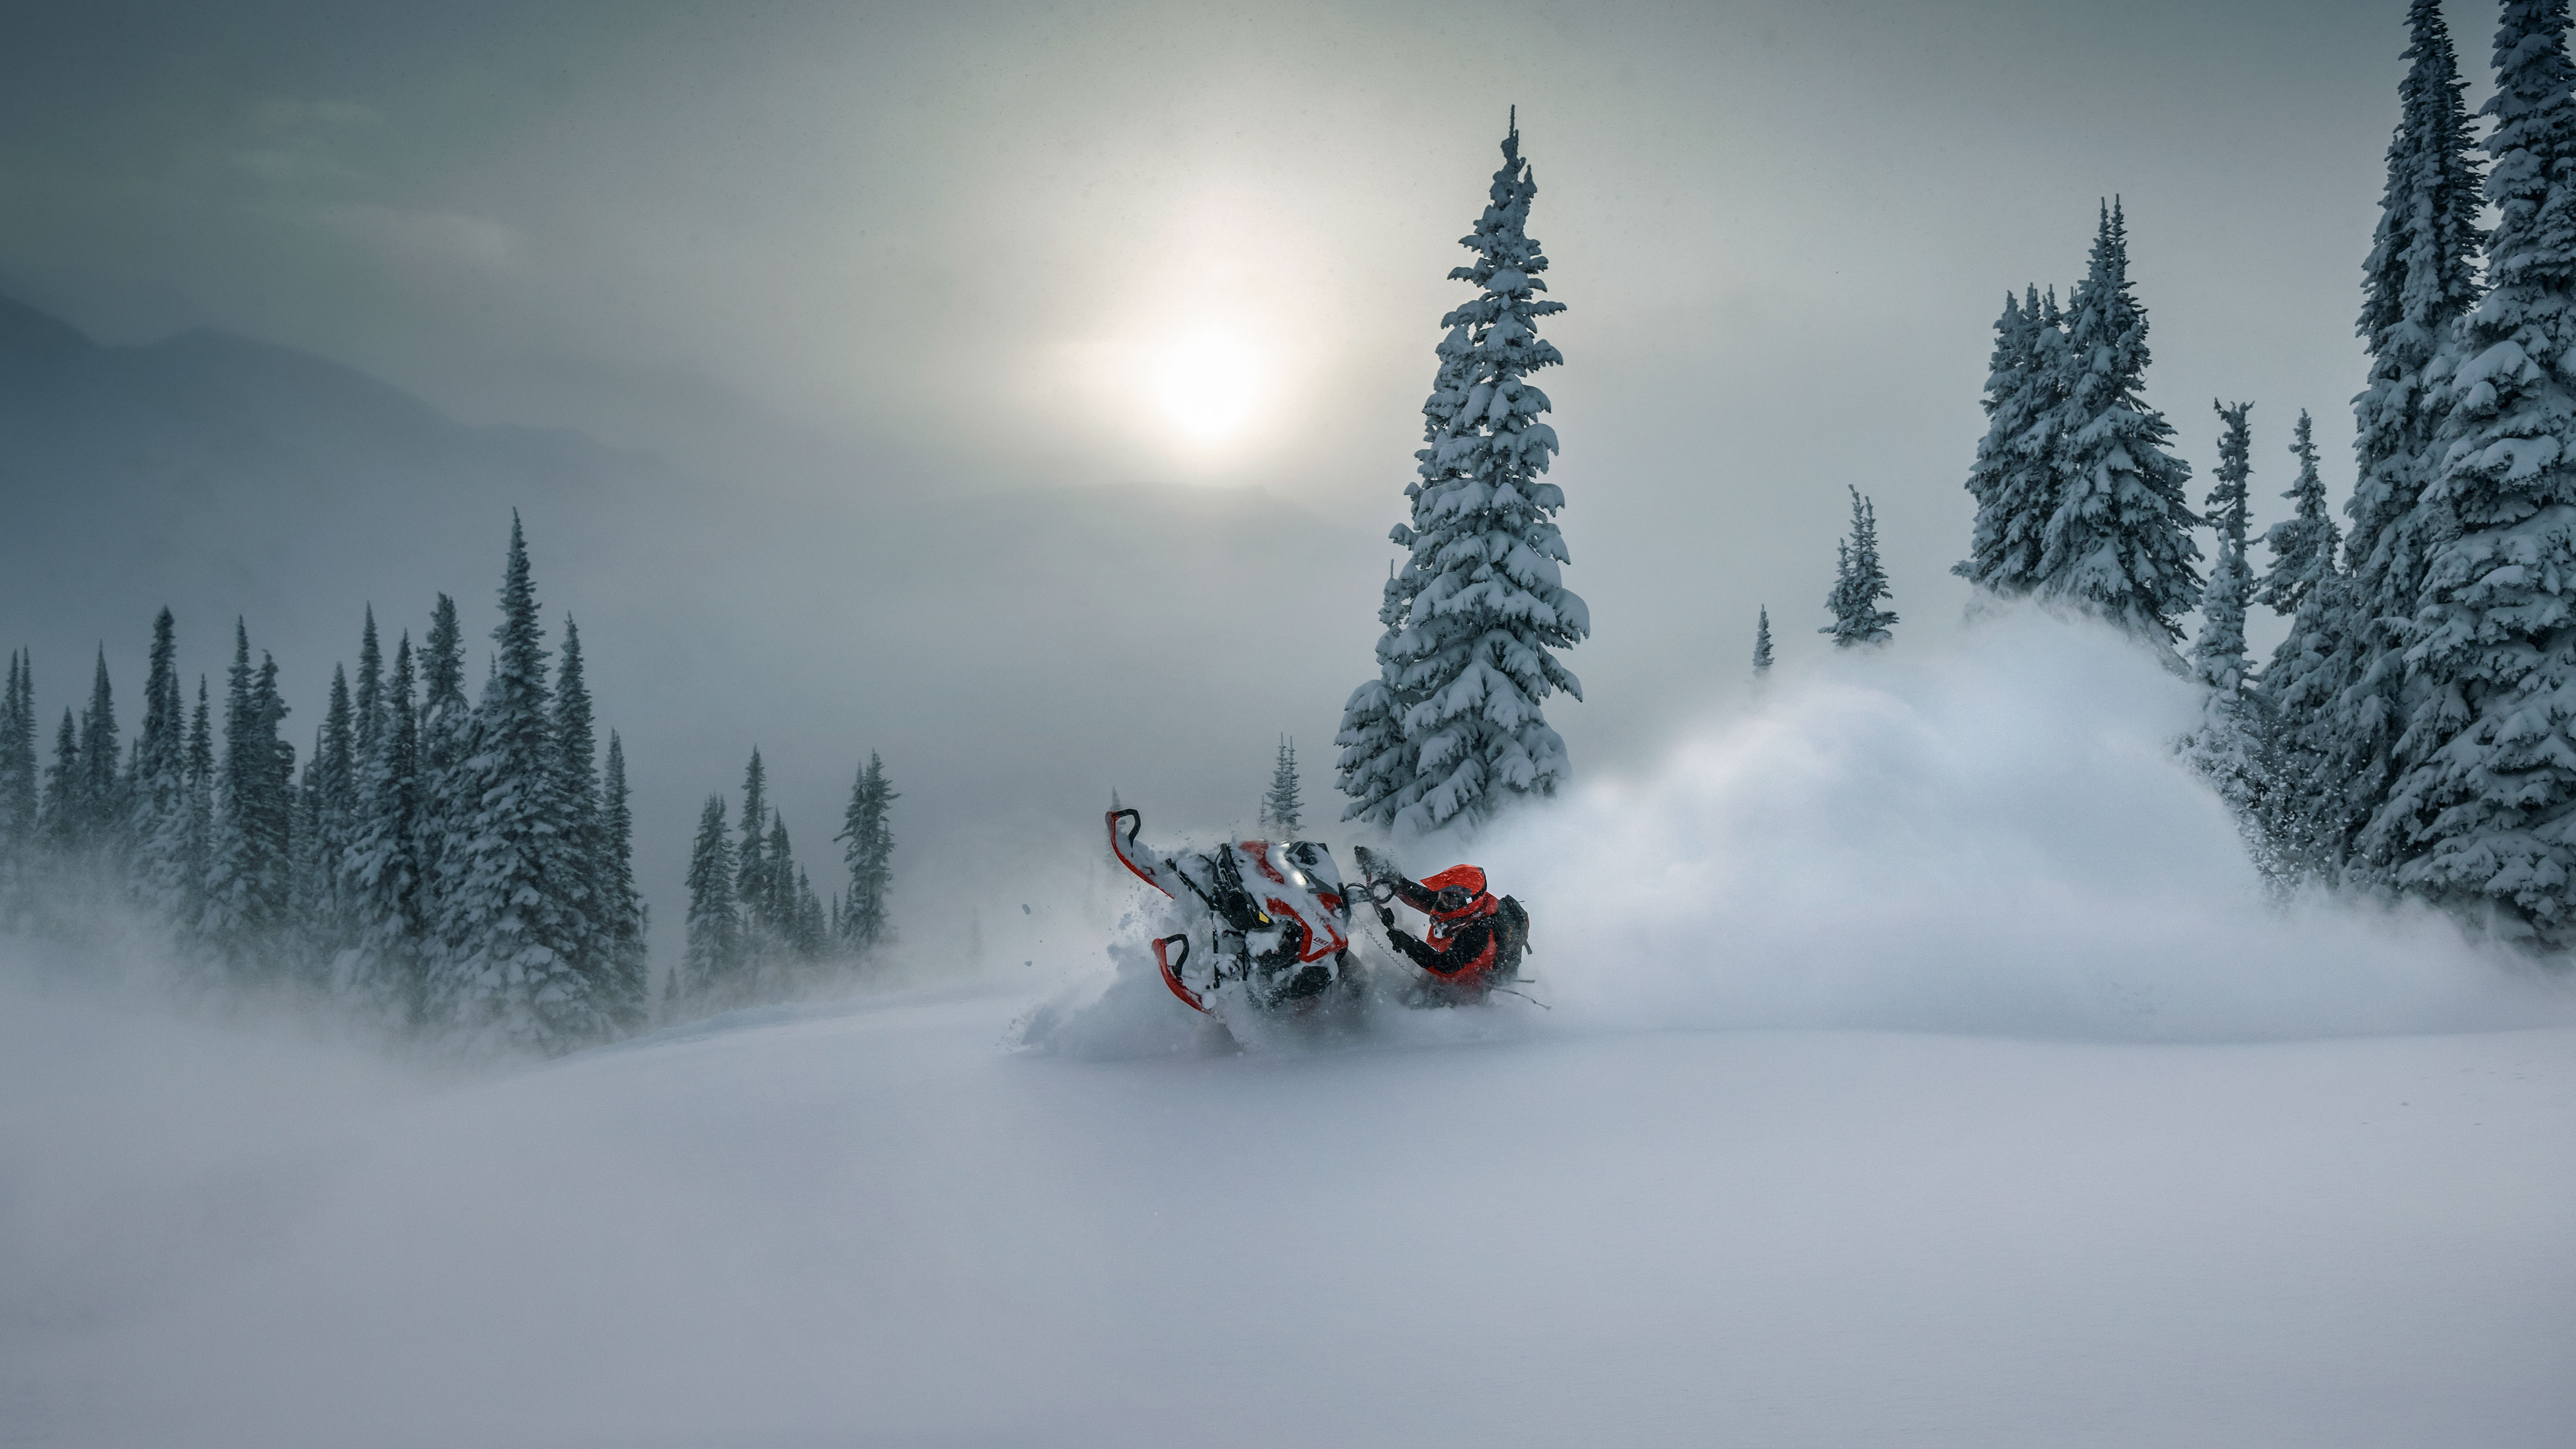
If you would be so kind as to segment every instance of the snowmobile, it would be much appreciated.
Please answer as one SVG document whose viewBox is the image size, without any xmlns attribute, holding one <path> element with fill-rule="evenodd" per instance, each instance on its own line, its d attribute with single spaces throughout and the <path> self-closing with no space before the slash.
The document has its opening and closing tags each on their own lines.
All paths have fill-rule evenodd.
<svg viewBox="0 0 2576 1449">
<path fill-rule="evenodd" d="M 1131 873 L 1173 900 L 1183 929 L 1155 940 L 1151 947 L 1163 981 L 1177 998 L 1200 1013 L 1218 1017 L 1221 991 L 1236 985 L 1257 1011 L 1276 1012 L 1308 1009 L 1354 978 L 1350 950 L 1350 901 L 1329 850 L 1322 843 L 1249 840 L 1224 844 L 1209 852 L 1155 852 L 1139 848 L 1141 812 L 1127 807 L 1106 813 L 1110 850 Z"/>
</svg>

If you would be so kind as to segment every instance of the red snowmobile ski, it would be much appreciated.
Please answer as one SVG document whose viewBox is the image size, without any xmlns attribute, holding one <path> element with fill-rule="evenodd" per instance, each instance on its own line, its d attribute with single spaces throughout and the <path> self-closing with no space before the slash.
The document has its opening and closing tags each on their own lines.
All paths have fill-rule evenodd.
<svg viewBox="0 0 2576 1449">
<path fill-rule="evenodd" d="M 1233 986 L 1258 1011 L 1294 1010 L 1310 1005 L 1351 976 L 1348 897 L 1328 849 L 1319 842 L 1278 843 L 1255 840 L 1223 844 L 1211 852 L 1150 852 L 1137 847 L 1142 815 L 1135 809 L 1115 809 L 1105 816 L 1112 852 L 1129 871 L 1173 901 L 1181 929 L 1152 943 L 1163 981 L 1176 997 L 1202 1014 L 1221 1015 L 1220 1002 Z"/>
</svg>

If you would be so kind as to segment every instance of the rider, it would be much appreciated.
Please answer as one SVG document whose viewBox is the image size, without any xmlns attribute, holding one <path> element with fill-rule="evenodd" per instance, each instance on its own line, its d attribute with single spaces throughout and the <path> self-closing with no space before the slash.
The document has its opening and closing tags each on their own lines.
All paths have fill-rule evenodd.
<svg viewBox="0 0 2576 1449">
<path fill-rule="evenodd" d="M 1382 878 L 1392 897 L 1430 917 L 1426 939 L 1418 939 L 1397 927 L 1392 909 L 1381 900 L 1378 913 L 1393 947 L 1440 981 L 1479 988 L 1513 977 L 1526 941 L 1526 918 L 1489 892 L 1482 868 L 1461 863 L 1417 883 L 1392 873 Z"/>
</svg>

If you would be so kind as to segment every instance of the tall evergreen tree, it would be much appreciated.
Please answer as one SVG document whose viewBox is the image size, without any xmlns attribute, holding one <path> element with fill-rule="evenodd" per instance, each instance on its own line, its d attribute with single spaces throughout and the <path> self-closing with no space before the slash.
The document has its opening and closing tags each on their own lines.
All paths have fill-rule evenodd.
<svg viewBox="0 0 2576 1449">
<path fill-rule="evenodd" d="M 1773 664 L 1773 643 L 1767 615 L 1767 606 L 1763 606 L 1758 613 L 1756 637 L 1752 657 L 1752 667 L 1757 678 L 1767 675 Z"/>
<path fill-rule="evenodd" d="M 1563 493 L 1542 478 L 1559 446 L 1553 429 L 1539 420 L 1550 402 L 1527 376 L 1564 359 L 1536 328 L 1564 305 L 1540 297 L 1547 260 L 1525 230 L 1536 182 L 1520 156 L 1516 125 L 1508 132 L 1483 216 L 1464 244 L 1477 258 L 1449 275 L 1479 287 L 1478 298 L 1446 315 L 1435 390 L 1424 405 L 1426 425 L 1409 521 L 1390 535 L 1409 555 L 1386 600 L 1386 633 L 1379 645 L 1380 677 L 1351 696 L 1339 737 L 1341 789 L 1353 800 L 1344 817 L 1430 830 L 1457 820 L 1479 823 L 1515 796 L 1552 794 L 1569 770 L 1561 738 L 1544 721 L 1541 705 L 1557 689 L 1581 699 L 1580 683 L 1552 654 L 1589 634 L 1588 609 L 1560 580 L 1567 553 L 1555 521 Z M 1404 780 L 1392 793 L 1380 793 L 1390 776 Z"/>
<path fill-rule="evenodd" d="M 1838 542 L 1837 579 L 1825 603 L 1834 621 L 1817 632 L 1832 636 L 1837 648 L 1887 643 L 1899 615 L 1878 607 L 1878 600 L 1892 596 L 1878 553 L 1873 504 L 1851 487 L 1852 519 L 1850 536 Z"/>
<path fill-rule="evenodd" d="M 345 860 L 344 887 L 350 906 L 352 950 L 339 979 L 360 1001 L 388 1021 L 417 1024 L 428 1004 L 424 949 L 427 935 L 417 832 L 421 811 L 419 771 L 419 718 L 415 712 L 413 654 L 407 632 L 399 639 L 390 676 L 380 687 L 381 726 L 365 753 L 360 770 L 357 819 Z"/>
<path fill-rule="evenodd" d="M 2113 204 L 2103 209 L 2086 278 L 2069 301 L 2065 398 L 2057 420 L 2056 503 L 2048 521 L 2036 593 L 2094 613 L 2142 638 L 2169 645 L 2181 637 L 2177 619 L 2198 600 L 2196 517 L 2183 493 L 2189 467 L 2166 451 L 2174 430 L 2142 400 L 2149 323 L 2130 282 L 2124 214 Z"/>
<path fill-rule="evenodd" d="M 2056 503 L 2056 431 L 2068 372 L 2064 360 L 2064 333 L 2052 292 L 2044 311 L 2036 286 L 2022 302 L 2007 292 L 1982 405 L 1990 420 L 1966 485 L 1977 503 L 1969 557 L 1951 571 L 1984 589 L 2008 596 L 2027 594 L 2040 582 L 2045 532 Z"/>
<path fill-rule="evenodd" d="M 363 760 L 376 743 L 377 737 L 386 724 L 382 694 L 384 682 L 383 660 L 372 607 L 370 603 L 365 609 L 354 703 L 355 714 L 353 747 L 356 758 Z"/>
<path fill-rule="evenodd" d="M 2335 574 L 2340 536 L 2327 508 L 2326 490 L 2320 476 L 2310 414 L 2301 410 L 2289 450 L 2300 466 L 2291 488 L 2280 495 L 2293 503 L 2293 516 L 2272 526 L 2262 538 L 2273 558 L 2255 587 L 2254 600 L 2284 617 L 2295 617 Z"/>
<path fill-rule="evenodd" d="M 603 1003 L 614 997 L 617 990 L 610 958 L 608 921 L 600 886 L 603 846 L 595 727 L 577 626 L 567 615 L 554 697 L 553 731 L 557 753 L 558 791 L 565 810 L 566 840 L 574 870 L 567 899 L 582 916 L 574 961 Z"/>
<path fill-rule="evenodd" d="M 272 974 L 288 914 L 293 806 L 291 749 L 279 738 L 278 729 L 286 710 L 277 692 L 275 661 L 264 656 L 260 669 L 252 669 L 245 626 L 237 619 L 235 659 L 229 672 L 225 738 L 200 935 L 237 978 Z"/>
<path fill-rule="evenodd" d="M 78 789 L 76 844 L 93 855 L 109 853 L 122 835 L 125 818 L 125 795 L 119 769 L 121 759 L 111 685 L 102 646 L 97 654 L 90 702 L 80 718 L 80 762 L 82 774 Z"/>
<path fill-rule="evenodd" d="M 841 916 L 844 944 L 855 953 L 867 951 L 893 940 L 890 907 L 894 839 L 890 824 L 890 806 L 900 795 L 891 789 L 879 756 L 873 751 L 866 766 L 858 773 L 838 841 L 843 843 L 851 882 Z"/>
<path fill-rule="evenodd" d="M 575 898 L 578 871 L 566 838 L 567 818 L 560 790 L 560 758 L 553 730 L 548 666 L 523 531 L 515 512 L 501 599 L 503 618 L 492 634 L 498 650 L 476 714 L 475 751 L 456 769 L 472 824 L 461 845 L 451 836 L 442 868 L 462 871 L 447 883 L 442 934 L 456 954 L 442 966 L 447 981 L 439 996 L 453 1003 L 459 1026 L 485 1041 L 555 1054 L 598 1037 L 605 1031 L 603 1004 L 577 964 L 584 926 Z"/>
<path fill-rule="evenodd" d="M 41 793 L 37 747 L 38 728 L 32 694 L 31 661 L 24 651 L 11 652 L 5 692 L 0 694 L 0 927 L 13 923 L 32 903 L 34 858 L 38 840 Z"/>
<path fill-rule="evenodd" d="M 2395 752 L 2402 773 L 2363 841 L 2403 887 L 2493 924 L 2499 933 L 2553 949 L 2576 942 L 2568 888 L 2576 870 L 2576 548 L 2576 393 L 2556 370 L 2576 346 L 2576 67 L 2569 61 L 2567 0 L 2506 0 L 2496 41 L 2488 199 L 2498 213 L 2489 253 L 2491 292 L 2460 324 L 2456 367 L 2438 383 L 2440 474 L 2418 508 L 2434 510 L 2447 526 L 2430 531 L 2422 588 L 2400 643 L 2420 685 Z"/>
<path fill-rule="evenodd" d="M 1301 787 L 1293 742 L 1283 736 L 1275 759 L 1272 780 L 1263 800 L 1260 814 L 1268 826 L 1287 837 L 1300 828 L 1302 815 Z"/>
<path fill-rule="evenodd" d="M 60 862 L 75 857 L 84 839 L 87 776 L 81 756 L 74 713 L 66 707 L 57 733 L 54 764 L 47 769 L 39 819 L 39 831 L 43 848 Z"/>
<path fill-rule="evenodd" d="M 346 863 L 358 830 L 360 813 L 358 740 L 359 724 L 344 670 L 335 666 L 315 758 L 315 805 L 313 816 L 317 837 L 312 850 L 314 891 L 319 917 L 309 925 L 321 960 L 327 962 L 352 944 L 354 905 L 349 893 Z"/>
<path fill-rule="evenodd" d="M 127 824 L 131 889 L 145 910 L 173 925 L 188 920 L 191 908 L 187 722 L 175 661 L 175 621 L 166 606 L 156 616 L 146 687 L 145 711 L 137 742 Z"/>
<path fill-rule="evenodd" d="M 769 811 L 765 791 L 765 768 L 756 746 L 746 766 L 743 789 L 744 799 L 737 828 L 741 840 L 736 848 L 736 893 L 740 911 L 743 948 L 756 974 L 770 927 L 771 880 L 766 842 Z"/>
<path fill-rule="evenodd" d="M 202 945 L 207 920 L 215 840 L 215 786 L 218 778 L 206 676 L 201 674 L 197 699 L 189 724 L 186 759 L 186 809 L 184 868 L 186 886 L 179 918 L 182 945 Z"/>
<path fill-rule="evenodd" d="M 734 991 L 741 962 L 737 900 L 738 886 L 722 797 L 711 795 L 702 811 L 687 878 L 690 905 L 684 927 L 686 939 L 683 959 L 666 992 L 673 1005 L 724 1005 Z"/>
<path fill-rule="evenodd" d="M 2212 510 L 2208 520 L 2218 535 L 2218 552 L 2202 602 L 2203 623 L 2192 647 L 2194 677 L 2225 701 L 2235 702 L 2244 690 L 2247 675 L 2245 621 L 2251 579 L 2247 556 L 2250 462 L 2250 402 L 2228 405 L 2212 400 L 2222 425 L 2216 483 L 2207 500 Z"/>
<path fill-rule="evenodd" d="M 422 694 L 416 773 L 418 810 L 414 847 L 422 874 L 420 909 L 425 928 L 422 1015 L 432 1023 L 453 1020 L 456 1006 L 443 995 L 455 979 L 447 966 L 466 949 L 466 941 L 448 936 L 450 924 L 461 925 L 465 917 L 451 906 L 469 868 L 474 803 L 463 767 L 475 752 L 474 712 L 464 689 L 464 649 L 458 611 L 451 595 L 438 594 L 419 660 Z"/>
<path fill-rule="evenodd" d="M 602 798 L 602 831 L 599 886 L 606 921 L 612 992 L 612 1014 L 618 1027 L 631 1032 L 642 1027 L 650 1013 L 649 966 L 646 950 L 647 914 L 635 884 L 632 861 L 632 815 L 622 743 L 614 729 L 609 733 Z"/>
<path fill-rule="evenodd" d="M 2397 741 L 2431 688 L 2429 679 L 2413 679 L 2404 634 L 2424 592 L 2427 550 L 2455 527 L 2429 492 L 2442 467 L 2441 425 L 2460 352 L 2456 334 L 2481 295 L 2480 181 L 2456 53 L 2437 0 L 2415 0 L 2410 11 L 2409 69 L 2400 88 L 2400 117 L 2388 150 L 2381 219 L 2364 270 L 2364 302 L 2356 327 L 2371 358 L 2365 390 L 2354 400 L 2359 475 L 2346 512 L 2351 521 L 2343 574 L 2318 603 L 2309 646 L 2322 661 L 2270 690 L 2286 720 L 2298 722 L 2298 745 L 2321 762 L 2327 855 L 2357 884 L 2385 884 L 2410 846 L 2391 833 L 2364 844 L 2366 824 L 2389 797 L 2402 766 Z"/>
</svg>

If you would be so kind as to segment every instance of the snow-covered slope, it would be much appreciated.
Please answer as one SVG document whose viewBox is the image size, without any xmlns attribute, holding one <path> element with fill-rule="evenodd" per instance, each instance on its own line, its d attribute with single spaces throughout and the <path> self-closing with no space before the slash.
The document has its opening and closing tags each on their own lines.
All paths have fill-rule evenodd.
<svg viewBox="0 0 2576 1449">
<path fill-rule="evenodd" d="M 1763 1031 L 1548 1036 L 1456 1049 L 1092 1062 L 995 1050 L 1014 1002 L 974 995 L 739 1018 L 424 1100 L 369 1091 L 365 1070 L 306 1049 L 169 1027 L 147 1073 L 72 1074 L 50 1114 L 100 1130 L 49 1139 L 13 1118 L 0 1414 L 12 1443 L 107 1445 L 1655 1445 L 2561 1445 L 2576 1401 L 2576 1247 L 2565 1230 L 2576 1191 L 2576 1031 L 2230 1044 L 2076 1044 L 1918 1035 Z M 58 1065 L 84 1029 L 60 1004 L 46 1007 Z"/>
<path fill-rule="evenodd" d="M 2436 918 L 2264 900 L 2222 811 L 2164 748 L 2191 695 L 2137 655 L 2028 617 L 1998 621 L 1950 654 L 1859 661 L 1778 687 L 1643 778 L 1601 781 L 1488 837 L 1474 856 L 1533 908 L 1537 1004 L 1381 1016 L 1354 1037 L 1245 1032 L 1248 1052 L 1210 1056 L 1197 1020 L 1152 982 L 1105 972 L 1154 926 L 1136 885 L 1032 886 L 1035 911 L 992 913 L 997 975 L 722 1019 L 476 1084 L 440 1084 L 255 1018 L 218 1026 L 24 984 L 94 970 L 95 960 L 21 970 L 0 941 L 0 1442 L 93 1446 L 1665 1445 L 2562 1446 L 2576 1414 L 2576 1005 L 2566 978 L 2484 954 Z"/>
</svg>

